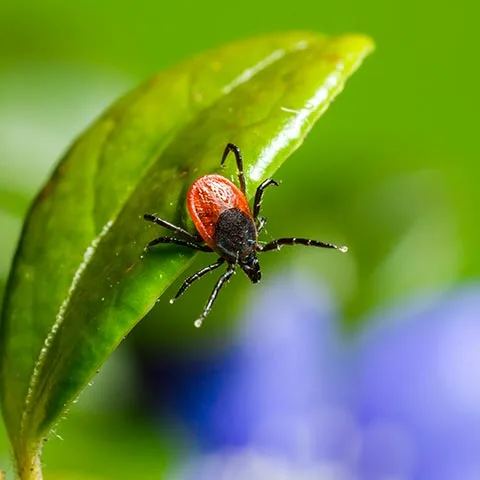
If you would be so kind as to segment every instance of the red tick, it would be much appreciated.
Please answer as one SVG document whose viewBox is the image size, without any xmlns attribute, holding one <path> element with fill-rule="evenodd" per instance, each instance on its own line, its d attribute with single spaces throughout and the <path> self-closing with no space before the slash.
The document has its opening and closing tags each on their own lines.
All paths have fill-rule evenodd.
<svg viewBox="0 0 480 480">
<path fill-rule="evenodd" d="M 186 279 L 171 302 L 179 298 L 192 283 L 227 262 L 227 270 L 217 282 L 205 306 L 202 314 L 195 322 L 195 327 L 200 327 L 204 319 L 208 315 L 217 296 L 224 284 L 230 279 L 238 265 L 254 284 L 261 280 L 261 271 L 256 253 L 278 250 L 285 245 L 303 245 L 334 249 L 344 252 L 348 251 L 347 247 L 303 238 L 279 238 L 262 246 L 258 242 L 258 234 L 263 228 L 267 219 L 259 216 L 264 190 L 271 185 L 280 186 L 272 177 L 264 180 L 257 188 L 253 204 L 253 214 L 245 195 L 245 181 L 241 151 L 236 145 L 228 143 L 221 159 L 222 166 L 230 151 L 235 155 L 238 170 L 239 188 L 227 178 L 217 174 L 206 175 L 193 182 L 187 194 L 187 208 L 198 233 L 194 235 L 181 228 L 150 214 L 145 214 L 144 219 L 170 230 L 183 238 L 164 236 L 155 239 L 148 244 L 147 248 L 162 243 L 171 243 L 206 252 L 216 252 L 219 256 L 217 262 L 202 269 Z"/>
</svg>

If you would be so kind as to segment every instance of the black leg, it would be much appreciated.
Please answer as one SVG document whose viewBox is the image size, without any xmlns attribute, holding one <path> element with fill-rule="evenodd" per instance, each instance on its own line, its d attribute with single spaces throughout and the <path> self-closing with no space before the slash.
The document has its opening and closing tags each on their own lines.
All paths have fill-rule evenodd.
<svg viewBox="0 0 480 480">
<path fill-rule="evenodd" d="M 234 153 L 236 160 L 238 171 L 238 177 L 241 191 L 245 194 L 246 190 L 246 186 L 243 169 L 243 162 L 241 153 L 239 147 L 231 143 L 228 143 L 224 151 L 221 162 L 221 165 L 223 165 L 228 154 L 230 152 Z"/>
<path fill-rule="evenodd" d="M 184 293 L 195 281 L 199 279 L 206 274 L 214 270 L 224 264 L 225 260 L 224 258 L 219 258 L 217 262 L 202 269 L 189 277 L 185 280 L 180 288 L 174 297 L 170 301 L 171 304 Z"/>
<path fill-rule="evenodd" d="M 271 178 L 264 180 L 261 185 L 257 188 L 254 201 L 253 217 L 256 220 L 260 211 L 264 190 L 270 185 L 279 186 L 279 183 L 274 180 Z"/>
<path fill-rule="evenodd" d="M 319 241 L 302 238 L 280 238 L 269 243 L 263 246 L 263 247 L 259 245 L 257 248 L 258 251 L 263 252 L 274 250 L 279 250 L 282 246 L 287 245 L 301 245 L 319 247 L 323 248 L 336 249 L 342 252 L 348 251 L 348 248 L 345 246 L 337 246 L 333 244 Z"/>
<path fill-rule="evenodd" d="M 193 242 L 197 242 L 197 238 L 182 228 L 168 222 L 154 215 L 148 214 L 144 214 L 144 218 L 145 220 L 156 224 L 160 226 L 168 229 L 176 233 L 183 235 L 188 238 Z"/>
<path fill-rule="evenodd" d="M 174 238 L 175 237 L 160 237 L 153 240 L 148 244 L 146 248 L 159 244 L 167 243 L 174 244 L 206 252 L 211 252 L 213 251 L 209 246 L 205 245 L 201 245 L 197 243 L 186 240 Z"/>
<path fill-rule="evenodd" d="M 198 329 L 202 324 L 202 323 L 205 318 L 209 313 L 216 298 L 217 298 L 218 294 L 223 286 L 230 278 L 234 274 L 235 268 L 235 264 L 230 264 L 227 270 L 220 278 L 214 288 L 205 307 L 201 316 L 196 320 L 195 320 L 194 324 Z"/>
</svg>

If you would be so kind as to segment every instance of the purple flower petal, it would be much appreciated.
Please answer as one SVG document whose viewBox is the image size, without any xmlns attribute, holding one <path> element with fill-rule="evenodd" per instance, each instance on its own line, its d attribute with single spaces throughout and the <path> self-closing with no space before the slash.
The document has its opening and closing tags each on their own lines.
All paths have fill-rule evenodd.
<svg viewBox="0 0 480 480">
<path fill-rule="evenodd" d="M 402 432 L 406 450 L 412 450 L 406 455 L 413 458 L 406 463 L 413 463 L 412 475 L 405 478 L 444 480 L 470 478 L 471 472 L 480 473 L 480 288 L 476 285 L 452 293 L 443 299 L 393 312 L 385 312 L 367 330 L 360 344 L 354 377 L 358 418 L 364 428 L 368 429 L 383 423 Z M 384 448 L 365 456 L 364 472 L 381 471 L 381 465 L 385 457 Z M 388 449 L 394 452 L 398 451 L 392 444 Z M 382 444 L 389 445 L 385 439 Z M 372 447 L 367 444 L 365 450 Z"/>
</svg>

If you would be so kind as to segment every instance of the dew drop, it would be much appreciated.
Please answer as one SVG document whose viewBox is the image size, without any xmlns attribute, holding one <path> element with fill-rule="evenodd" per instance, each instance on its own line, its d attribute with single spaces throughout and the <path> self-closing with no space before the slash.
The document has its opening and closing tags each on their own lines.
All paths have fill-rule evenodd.
<svg viewBox="0 0 480 480">
<path fill-rule="evenodd" d="M 103 303 L 105 299 L 105 297 L 102 297 L 101 300 Z"/>
<path fill-rule="evenodd" d="M 349 252 L 348 251 L 348 247 L 346 246 L 341 246 L 337 248 L 339 249 L 338 250 L 343 253 Z"/>
<path fill-rule="evenodd" d="M 175 302 L 175 299 L 173 298 L 169 300 L 169 303 L 172 304 Z"/>
<path fill-rule="evenodd" d="M 202 325 L 203 320 L 200 318 L 195 320 L 194 325 L 196 328 L 200 328 Z"/>
</svg>

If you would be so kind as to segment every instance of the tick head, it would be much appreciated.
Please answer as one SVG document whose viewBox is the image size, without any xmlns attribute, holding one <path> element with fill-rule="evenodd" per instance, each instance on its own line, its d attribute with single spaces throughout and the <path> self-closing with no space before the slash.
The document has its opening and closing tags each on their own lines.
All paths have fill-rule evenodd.
<svg viewBox="0 0 480 480">
<path fill-rule="evenodd" d="M 259 263 L 255 251 L 252 251 L 249 255 L 243 258 L 239 259 L 239 264 L 242 269 L 251 281 L 253 283 L 258 283 L 261 278 L 261 272 Z"/>
</svg>

